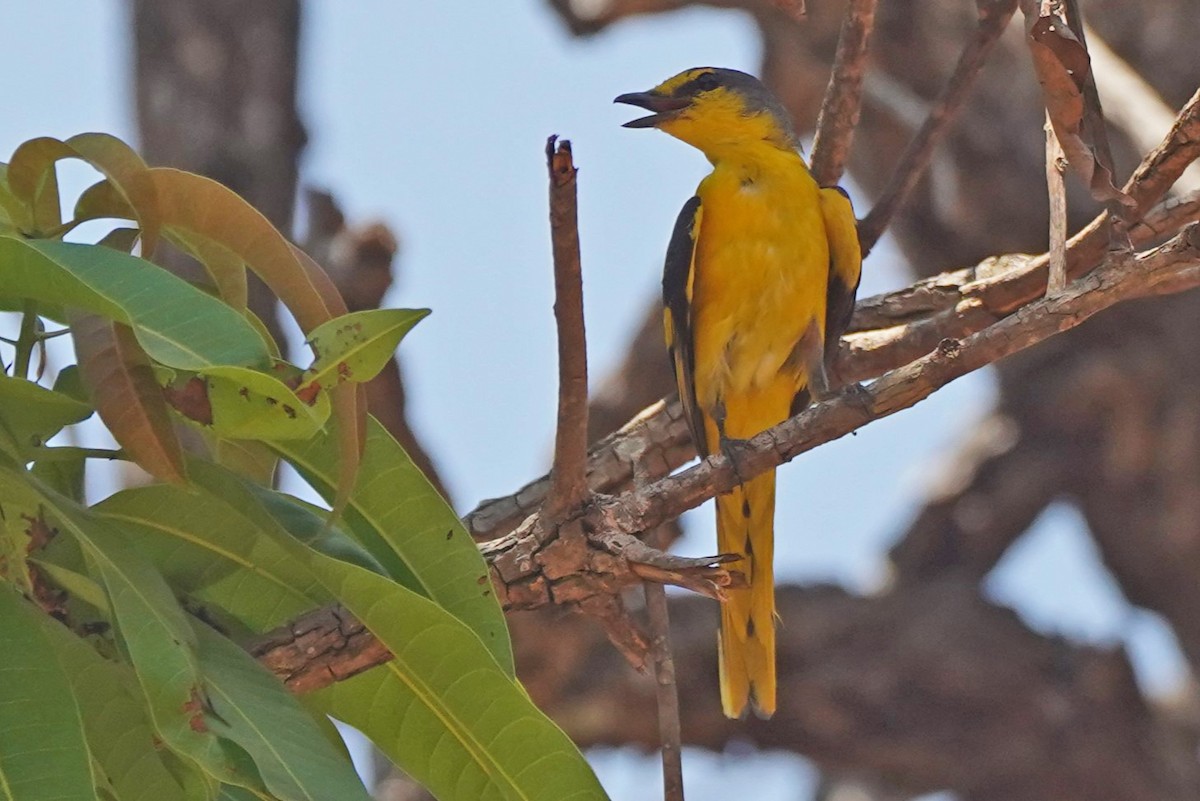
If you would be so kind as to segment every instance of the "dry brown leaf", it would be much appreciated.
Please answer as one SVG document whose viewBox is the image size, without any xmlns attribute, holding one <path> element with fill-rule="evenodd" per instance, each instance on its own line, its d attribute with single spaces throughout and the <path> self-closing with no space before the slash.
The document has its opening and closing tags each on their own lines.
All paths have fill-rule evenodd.
<svg viewBox="0 0 1200 801">
<path fill-rule="evenodd" d="M 1063 2 L 1059 0 L 1043 0 L 1035 5 L 1037 12 L 1026 14 L 1027 41 L 1038 80 L 1042 87 L 1044 100 L 1054 131 L 1071 167 L 1089 188 L 1093 198 L 1102 201 L 1116 201 L 1126 207 L 1134 207 L 1134 201 L 1114 185 L 1112 173 L 1098 154 L 1099 145 L 1096 132 L 1084 120 L 1089 115 L 1098 126 L 1104 123 L 1098 108 L 1091 115 L 1087 113 L 1087 85 L 1092 80 L 1090 59 L 1085 46 L 1067 24 Z"/>
</svg>

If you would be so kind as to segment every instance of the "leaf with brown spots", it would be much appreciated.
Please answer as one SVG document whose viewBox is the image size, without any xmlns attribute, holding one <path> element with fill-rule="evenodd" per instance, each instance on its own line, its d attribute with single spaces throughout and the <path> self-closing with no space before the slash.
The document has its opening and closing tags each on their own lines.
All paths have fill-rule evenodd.
<svg viewBox="0 0 1200 801">
<path fill-rule="evenodd" d="M 398 344 L 413 326 L 430 313 L 428 309 L 380 309 L 356 312 L 337 317 L 310 332 L 307 341 L 314 351 L 315 360 L 305 373 L 299 392 L 310 392 L 317 387 L 329 389 L 341 382 L 363 383 L 377 375 L 392 357 Z"/>
</svg>

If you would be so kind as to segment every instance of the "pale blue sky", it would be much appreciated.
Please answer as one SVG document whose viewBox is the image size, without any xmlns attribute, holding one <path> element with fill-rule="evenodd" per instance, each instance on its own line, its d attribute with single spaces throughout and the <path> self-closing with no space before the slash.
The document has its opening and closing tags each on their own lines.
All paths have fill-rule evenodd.
<svg viewBox="0 0 1200 801">
<path fill-rule="evenodd" d="M 630 112 L 610 102 L 620 92 L 643 89 L 686 67 L 713 64 L 755 71 L 759 49 L 752 24 L 737 13 L 701 10 L 630 22 L 589 41 L 572 40 L 539 0 L 486 4 L 311 1 L 305 5 L 301 109 L 311 136 L 303 167 L 304 182 L 332 189 L 355 222 L 380 217 L 404 240 L 400 283 L 388 300 L 394 305 L 430 306 L 435 312 L 402 344 L 413 418 L 463 512 L 485 497 L 506 494 L 544 470 L 553 434 L 555 362 L 543 146 L 548 133 L 573 140 L 579 175 L 581 230 L 592 376 L 599 379 L 620 357 L 632 329 L 658 286 L 662 255 L 675 215 L 708 166 L 699 154 L 659 133 L 619 128 Z M 911 513 L 935 455 L 945 450 L 987 410 L 993 389 L 986 374 L 961 379 L 919 406 L 802 457 L 779 472 L 779 571 L 783 578 L 836 581 L 867 592 L 883 578 L 885 549 Z M 26 138 L 102 129 L 134 141 L 125 4 L 116 1 L 9 3 L 7 44 L 0 58 L 0 84 L 8 112 L 0 117 L 0 159 Z M 1015 607 L 1036 628 L 1098 643 L 1129 641 L 1141 680 L 1158 689 L 1168 688 L 1182 673 L 1172 636 L 1150 615 L 1130 609 L 1103 571 L 1072 510 L 1054 506 L 987 582 L 992 596 Z M 606 783 L 622 799 L 657 799 L 655 760 L 608 751 L 595 759 Z M 715 798 L 744 780 L 744 761 L 688 756 L 694 799 Z M 758 766 L 762 799 L 795 799 L 809 775 L 795 759 L 780 756 Z M 904 283 L 894 252 L 882 247 L 865 265 L 865 295 Z M 689 514 L 689 551 L 712 552 L 711 510 Z"/>
</svg>

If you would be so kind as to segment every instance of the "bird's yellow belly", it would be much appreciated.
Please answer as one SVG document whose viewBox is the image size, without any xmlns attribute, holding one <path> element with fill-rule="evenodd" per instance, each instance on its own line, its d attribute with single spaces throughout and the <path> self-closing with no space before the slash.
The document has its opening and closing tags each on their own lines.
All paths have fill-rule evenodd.
<svg viewBox="0 0 1200 801">
<path fill-rule="evenodd" d="M 804 335 L 823 337 L 829 254 L 814 182 L 805 174 L 793 185 L 768 191 L 756 184 L 747 188 L 716 173 L 700 190 L 704 213 L 702 235 L 697 245 L 693 293 L 695 372 L 694 378 L 698 405 L 711 415 L 719 400 L 726 406 L 731 399 L 759 407 L 751 412 L 752 421 L 730 420 L 729 436 L 749 436 L 785 418 L 793 396 L 806 382 L 803 360 L 793 354 Z"/>
</svg>

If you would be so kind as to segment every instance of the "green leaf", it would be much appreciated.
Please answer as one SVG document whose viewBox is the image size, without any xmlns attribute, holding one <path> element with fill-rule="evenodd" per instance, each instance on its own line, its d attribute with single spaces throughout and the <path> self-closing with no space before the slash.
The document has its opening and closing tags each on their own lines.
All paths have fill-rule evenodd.
<svg viewBox="0 0 1200 801">
<path fill-rule="evenodd" d="M 265 440 L 307 439 L 319 432 L 330 416 L 330 401 L 325 393 L 316 394 L 311 405 L 301 400 L 293 390 L 273 375 L 238 366 L 220 366 L 203 371 L 212 412 L 212 432 L 223 438 Z"/>
<path fill-rule="evenodd" d="M 80 195 L 76 202 L 73 214 L 74 221 L 81 222 L 99 219 L 111 219 L 136 220 L 136 213 L 126 200 L 112 183 L 106 179 L 100 181 L 85 189 Z"/>
<path fill-rule="evenodd" d="M 119 801 L 172 801 L 183 797 L 184 791 L 163 762 L 145 704 L 132 671 L 127 665 L 109 661 L 101 656 L 88 644 L 57 623 L 46 619 L 43 629 L 63 664 L 79 705 L 89 749 Z"/>
<path fill-rule="evenodd" d="M 111 433 L 129 457 L 154 477 L 172 483 L 184 483 L 186 479 L 182 446 L 173 427 L 167 405 L 145 352 L 141 349 L 130 328 L 97 315 L 72 312 L 70 318 L 73 339 L 81 373 L 97 412 Z"/>
<path fill-rule="evenodd" d="M 235 255 L 258 274 L 294 316 L 302 331 L 307 334 L 323 323 L 348 311 L 336 287 L 322 268 L 306 254 L 287 241 L 264 216 L 231 190 L 212 180 L 186 172 L 167 168 L 150 169 L 168 232 L 186 237 L 207 239 Z M 335 433 L 339 440 L 339 474 L 332 518 L 339 515 L 356 480 L 367 413 L 365 396 L 357 392 L 345 392 L 338 388 L 331 399 Z"/>
<path fill-rule="evenodd" d="M 8 165 L 0 162 L 0 231 L 27 230 L 32 229 L 32 218 L 22 201 L 14 194 L 8 181 Z"/>
<path fill-rule="evenodd" d="M 222 364 L 253 366 L 270 364 L 268 347 L 250 323 L 234 309 L 145 260 L 103 247 L 48 241 L 31 241 L 0 235 L 0 292 L 53 304 L 75 306 L 131 326 L 144 350 L 157 361 L 178 369 L 197 370 Z"/>
<path fill-rule="evenodd" d="M 96 506 L 95 510 L 121 527 L 149 561 L 159 567 L 172 585 L 202 602 L 216 605 L 254 631 L 263 632 L 331 600 L 328 594 L 306 568 L 255 527 L 246 517 L 225 503 L 213 503 L 209 496 L 166 485 L 152 485 L 118 492 Z"/>
<path fill-rule="evenodd" d="M 215 735 L 209 730 L 204 714 L 204 688 L 194 653 L 195 637 L 185 615 L 160 573 L 146 560 L 136 545 L 114 524 L 40 485 L 31 486 L 9 469 L 0 469 L 0 490 L 19 498 L 33 490 L 62 529 L 78 540 L 95 563 L 107 591 L 113 616 L 142 690 L 148 702 L 155 729 L 170 748 L 198 763 L 204 770 L 223 781 L 243 786 L 258 779 L 239 770 Z"/>
<path fill-rule="evenodd" d="M 25 379 L 16 378 L 0 373 L 0 423 L 24 447 L 42 445 L 67 425 L 82 421 L 92 414 L 92 407 L 61 392 L 48 389 Z"/>
<path fill-rule="evenodd" d="M 217 242 L 181 229 L 172 227 L 166 232 L 168 240 L 201 263 L 212 280 L 220 297 L 227 303 L 238 310 L 246 311 L 248 302 L 248 283 L 245 263 L 239 256 Z"/>
<path fill-rule="evenodd" d="M 203 624 L 196 624 L 200 662 L 205 675 L 213 710 L 214 729 L 246 750 L 253 758 L 268 790 L 277 797 L 290 800 L 351 799 L 370 801 L 370 797 L 355 773 L 352 765 L 331 747 L 308 713 L 280 682 L 239 647 Z"/>
<path fill-rule="evenodd" d="M 0 582 L 9 581 L 28 597 L 42 599 L 45 603 L 56 600 L 51 596 L 38 594 L 45 586 L 29 563 L 29 557 L 36 554 L 40 555 L 53 539 L 51 527 L 47 523 L 35 497 L 26 484 L 16 491 L 0 494 L 0 577 Z M 27 475 L 20 471 L 16 471 L 21 475 Z"/>
<path fill-rule="evenodd" d="M 345 526 L 399 582 L 436 602 L 475 631 L 507 673 L 513 675 L 512 649 L 500 605 L 492 593 L 488 570 L 477 548 L 451 507 L 444 501 L 391 435 L 372 417 L 369 424 L 362 474 L 344 515 Z M 275 442 L 276 449 L 327 499 L 333 496 L 336 478 L 332 469 L 336 444 L 331 436 L 321 434 L 309 442 Z"/>
<path fill-rule="evenodd" d="M 86 456 L 82 453 L 77 452 L 72 456 L 66 457 L 61 453 L 64 449 L 56 448 L 53 455 L 48 454 L 37 460 L 31 468 L 31 473 L 42 482 L 59 493 L 77 502 L 83 502 L 85 492 Z"/>
<path fill-rule="evenodd" d="M 602 799 L 606 798 L 589 766 L 569 739 L 539 711 L 471 629 L 435 603 L 376 573 L 317 552 L 294 539 L 281 523 L 273 527 L 262 516 L 272 514 L 271 491 L 249 484 L 214 465 L 191 465 L 194 480 L 223 502 L 248 512 L 259 501 L 254 517 L 264 532 L 310 569 L 316 578 L 396 655 L 394 659 L 355 678 L 337 684 L 313 696 L 328 713 L 362 730 L 407 772 L 443 799 L 546 799 Z"/>
<path fill-rule="evenodd" d="M 224 439 L 207 432 L 206 440 L 208 444 L 211 457 L 214 461 L 259 484 L 269 486 L 274 485 L 279 458 L 267 444 L 251 440 Z"/>
<path fill-rule="evenodd" d="M 228 785 L 221 785 L 216 801 L 263 801 L 264 797 L 261 795 L 253 793 L 244 788 Z"/>
<path fill-rule="evenodd" d="M 46 233 L 61 225 L 61 212 L 57 178 L 54 165 L 57 160 L 71 156 L 72 152 L 62 141 L 49 137 L 39 137 L 22 143 L 15 150 L 8 166 L 8 182 L 12 193 L 26 206 L 33 228 L 26 233 Z"/>
<path fill-rule="evenodd" d="M 305 373 L 301 394 L 309 387 L 329 388 L 343 381 L 363 383 L 376 376 L 391 359 L 400 341 L 416 323 L 429 314 L 429 310 L 378 309 L 361 311 L 341 316 L 319 326 L 308 335 L 307 341 L 316 355 L 316 360 Z"/>
<path fill-rule="evenodd" d="M 74 801 L 93 801 L 97 800 L 91 768 L 91 758 L 84 738 L 83 725 L 71 686 L 60 662 L 44 633 L 40 613 L 7 584 L 0 582 L 0 686 L 4 689 L 0 695 L 0 796 L 7 801 Z"/>
<path fill-rule="evenodd" d="M 29 562 L 44 572 L 55 584 L 63 589 L 74 599 L 79 600 L 106 614 L 111 612 L 106 594 L 102 586 L 91 577 L 58 562 L 57 558 L 61 555 L 57 554 L 35 558 L 30 558 Z"/>
</svg>

